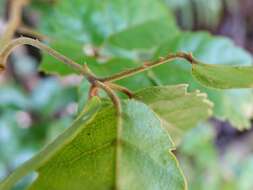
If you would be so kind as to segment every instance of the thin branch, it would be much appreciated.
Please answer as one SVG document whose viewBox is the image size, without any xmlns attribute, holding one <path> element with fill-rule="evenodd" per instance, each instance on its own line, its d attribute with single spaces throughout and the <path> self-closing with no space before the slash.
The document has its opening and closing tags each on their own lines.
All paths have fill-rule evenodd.
<svg viewBox="0 0 253 190">
<path fill-rule="evenodd" d="M 6 62 L 8 57 L 15 48 L 22 45 L 30 45 L 39 49 L 46 52 L 47 53 L 60 61 L 65 64 L 69 66 L 79 73 L 89 77 L 92 77 L 89 71 L 87 71 L 86 67 L 82 67 L 82 66 L 71 59 L 65 56 L 53 49 L 49 47 L 41 42 L 40 41 L 25 37 L 23 37 L 13 40 L 5 46 L 4 47 L 0 53 L 0 64 L 4 65 Z"/>
<path fill-rule="evenodd" d="M 117 114 L 120 118 L 121 116 L 122 110 L 120 100 L 117 96 L 112 89 L 102 82 L 98 81 L 96 81 L 95 84 L 98 88 L 99 87 L 104 90 L 112 101 L 116 108 Z"/>
<path fill-rule="evenodd" d="M 17 28 L 18 28 L 21 22 L 22 14 L 22 10 L 24 6 L 28 3 L 28 0 L 11 0 L 10 17 L 8 24 L 1 39 L 0 40 L 0 49 L 8 43 L 13 37 Z"/>
<path fill-rule="evenodd" d="M 117 119 L 117 129 L 116 142 L 116 157 L 115 176 L 119 176 L 120 175 L 119 172 L 120 171 L 119 166 L 120 168 L 119 160 L 120 156 L 122 153 L 121 146 L 121 142 L 122 126 L 123 122 L 122 121 L 122 109 L 120 100 L 117 96 L 112 89 L 102 82 L 98 81 L 97 80 L 96 85 L 104 90 L 111 99 L 114 104 L 116 109 Z M 114 189 L 118 189 L 119 186 L 118 181 L 120 180 L 115 179 L 115 185 Z"/>
<path fill-rule="evenodd" d="M 122 86 L 112 83 L 107 83 L 108 86 L 112 89 L 123 93 L 127 95 L 130 99 L 133 98 L 133 93 L 128 89 Z"/>
<path fill-rule="evenodd" d="M 44 35 L 37 31 L 32 28 L 30 28 L 25 26 L 21 26 L 17 28 L 17 30 L 20 34 L 29 36 L 30 37 L 36 38 L 40 40 L 49 40 L 49 37 L 45 35 Z"/>
<path fill-rule="evenodd" d="M 176 59 L 184 59 L 188 61 L 192 64 L 196 64 L 198 61 L 194 59 L 191 53 L 190 53 L 178 52 L 180 53 L 172 54 L 171 54 L 166 57 L 161 57 L 158 61 L 143 63 L 145 64 L 141 66 L 133 69 L 128 70 L 115 74 L 115 75 L 100 79 L 99 80 L 103 82 L 109 82 L 116 81 L 121 79 L 126 78 L 139 73 L 147 70 L 158 66 L 168 62 L 172 61 Z"/>
</svg>

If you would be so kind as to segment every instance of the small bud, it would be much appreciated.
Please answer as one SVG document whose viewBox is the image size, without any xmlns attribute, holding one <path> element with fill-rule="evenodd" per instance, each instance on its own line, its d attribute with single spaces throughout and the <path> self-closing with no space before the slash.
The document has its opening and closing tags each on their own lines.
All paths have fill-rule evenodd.
<svg viewBox="0 0 253 190">
<path fill-rule="evenodd" d="M 5 66 L 2 64 L 0 64 L 0 73 L 5 70 Z"/>
</svg>

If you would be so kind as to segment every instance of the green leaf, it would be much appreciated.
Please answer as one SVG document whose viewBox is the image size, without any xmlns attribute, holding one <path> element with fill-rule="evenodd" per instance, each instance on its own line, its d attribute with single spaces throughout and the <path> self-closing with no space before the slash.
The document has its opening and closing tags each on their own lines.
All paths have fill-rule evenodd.
<svg viewBox="0 0 253 190">
<path fill-rule="evenodd" d="M 136 51 L 138 49 L 142 50 L 149 49 L 156 47 L 156 46 L 161 44 L 170 36 L 174 36 L 178 31 L 177 26 L 176 28 L 175 24 L 172 19 L 168 23 L 169 19 L 168 16 L 154 20 L 152 20 L 148 22 L 141 25 L 135 26 L 125 30 L 117 33 L 110 36 L 106 42 L 106 45 L 116 46 L 114 47 L 121 48 L 130 50 L 134 50 Z M 168 31 L 170 31 L 169 35 L 168 36 Z"/>
<path fill-rule="evenodd" d="M 83 45 L 80 43 L 74 42 L 65 38 L 58 41 L 57 40 L 53 40 L 49 43 L 50 47 L 57 50 L 62 54 L 70 58 L 76 62 L 80 64 L 84 64 L 85 62 L 85 58 L 83 52 Z M 64 64 L 63 64 L 54 58 L 49 55 L 45 54 L 43 54 L 43 59 L 39 67 L 39 69 L 48 73 L 55 74 L 67 75 L 69 74 L 76 73 L 76 70 Z"/>
<path fill-rule="evenodd" d="M 173 18 L 164 4 L 158 1 L 148 0 L 138 0 L 140 1 L 130 0 L 126 1 L 122 0 L 107 0 L 103 1 L 99 0 L 96 1 L 92 0 L 75 0 L 71 1 L 65 0 L 55 2 L 52 6 L 52 4 L 39 3 L 38 9 L 41 10 L 42 19 L 40 25 L 41 31 L 57 40 L 64 39 L 68 39 L 76 42 L 89 43 L 100 45 L 104 42 L 104 40 L 116 33 L 124 31 L 131 28 L 149 24 L 163 21 L 163 19 L 167 19 L 167 25 L 171 25 Z M 147 29 L 152 29 L 151 24 Z"/>
<path fill-rule="evenodd" d="M 36 164 L 29 170 L 34 169 L 39 173 L 38 177 L 29 188 L 31 190 L 36 189 L 74 189 L 92 189 L 96 190 L 101 189 L 111 189 L 140 190 L 138 189 L 181 190 L 186 189 L 185 180 L 179 167 L 176 158 L 170 151 L 175 148 L 168 134 L 162 125 L 162 123 L 152 110 L 142 103 L 133 100 L 123 101 L 123 114 L 122 119 L 123 126 L 117 125 L 117 119 L 115 110 L 112 105 L 104 102 L 94 117 L 88 123 L 81 120 L 88 117 L 84 114 L 75 122 L 76 130 L 72 127 L 67 130 L 74 130 L 76 135 L 69 139 L 68 131 L 66 131 L 62 134 L 68 141 L 61 141 L 62 146 L 52 152 L 53 148 L 49 151 L 51 156 L 47 156 L 47 160 L 41 158 L 43 162 L 38 159 L 39 164 Z M 54 142 L 59 142 L 58 137 Z"/>
<path fill-rule="evenodd" d="M 163 120 L 167 122 L 167 129 L 169 133 L 176 142 L 179 142 L 182 136 L 188 130 L 196 126 L 200 120 L 201 121 L 206 120 L 212 113 L 212 104 L 207 98 L 206 94 L 197 91 L 189 93 L 188 94 L 187 89 L 188 85 L 184 84 L 176 85 L 156 87 L 152 87 L 141 90 L 135 93 L 134 97 L 139 100 L 150 106 Z"/>
<path fill-rule="evenodd" d="M 41 3 L 35 2 L 41 13 L 41 18 L 39 26 L 40 31 L 51 39 L 49 45 L 54 47 L 58 51 L 65 53 L 80 63 L 84 62 L 79 58 L 84 58 L 86 53 L 82 50 L 84 45 L 89 45 L 94 48 L 102 49 L 103 46 L 105 51 L 111 51 L 111 48 L 116 49 L 128 48 L 129 49 L 151 49 L 161 44 L 167 37 L 169 30 L 171 35 L 178 31 L 172 15 L 164 4 L 158 1 L 148 0 L 130 0 L 126 1 L 118 0 L 106 0 L 102 1 L 86 0 L 75 0 L 71 1 L 65 0 L 60 1 L 56 1 L 53 5 L 39 2 Z M 44 55 L 41 67 L 44 71 L 52 73 L 67 74 L 74 72 L 65 66 L 58 66 L 57 61 L 46 55 Z"/>
<path fill-rule="evenodd" d="M 214 115 L 219 118 L 230 121 L 234 126 L 240 129 L 249 128 L 250 126 L 250 117 L 252 116 L 247 113 L 251 105 L 253 98 L 251 90 L 243 89 L 245 90 L 219 90 L 207 88 L 199 84 L 191 75 L 191 65 L 179 60 L 168 64 L 163 65 L 152 70 L 156 78 L 161 81 L 162 84 L 175 84 L 188 83 L 190 86 L 190 90 L 198 89 L 207 93 L 209 98 L 214 104 Z M 164 43 L 157 52 L 154 58 L 156 59 L 161 56 L 165 56 L 169 53 L 173 53 L 181 51 L 192 52 L 197 59 L 207 63 L 219 65 L 240 65 L 244 66 L 251 65 L 252 61 L 251 55 L 240 48 L 236 46 L 229 40 L 225 38 L 211 36 L 210 34 L 202 32 L 193 33 L 185 32 L 187 33 L 182 33 Z"/>
<path fill-rule="evenodd" d="M 218 88 L 221 89 L 242 88 L 252 88 L 253 86 L 253 67 L 251 66 L 245 67 L 247 66 L 240 66 L 214 65 L 201 63 L 197 63 L 192 65 L 192 73 L 195 78 L 202 84 L 208 87 Z"/>
<path fill-rule="evenodd" d="M 56 139 L 51 143 L 48 145 L 41 151 L 31 159 L 26 162 L 18 168 L 12 173 L 3 181 L 0 184 L 0 190 L 7 190 L 11 188 L 16 182 L 26 175 L 40 167 L 42 165 L 46 163 L 50 158 L 67 144 L 73 140 L 80 132 L 86 124 L 93 120 L 100 106 L 100 102 L 98 98 L 94 98 L 88 103 L 86 107 L 76 120 L 74 122 L 70 128 L 69 128 L 65 131 Z"/>
</svg>

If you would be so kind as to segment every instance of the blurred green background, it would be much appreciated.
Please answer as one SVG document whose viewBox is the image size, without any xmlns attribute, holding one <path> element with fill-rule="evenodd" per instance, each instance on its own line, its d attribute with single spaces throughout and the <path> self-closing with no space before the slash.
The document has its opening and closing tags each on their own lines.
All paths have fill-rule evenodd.
<svg viewBox="0 0 253 190">
<path fill-rule="evenodd" d="M 23 47 L 14 52 L 9 61 L 10 63 L 5 74 L 0 75 L 0 179 L 4 178 L 14 169 L 37 152 L 40 148 L 51 140 L 71 123 L 77 112 L 79 91 L 78 86 L 81 81 L 81 77 L 74 75 L 60 77 L 37 71 L 42 59 L 42 53 L 32 47 Z M 253 129 L 240 131 L 232 127 L 230 123 L 213 118 L 207 123 L 200 124 L 188 132 L 184 137 L 176 153 L 179 159 L 188 180 L 190 190 L 253 190 Z M 205 30 L 215 35 L 221 35 L 229 37 L 239 46 L 253 54 L 253 12 L 253 0 L 163 0 L 163 5 L 172 12 L 179 27 L 185 31 L 194 31 Z M 41 19 L 36 11 L 46 4 L 55 3 L 49 0 L 33 7 L 25 9 L 23 15 L 23 22 L 27 25 L 36 29 L 40 24 Z M 2 34 L 8 18 L 10 8 L 8 0 L 0 0 L 0 35 Z M 16 189 L 21 189 L 33 176 L 29 176 L 24 181 L 17 185 Z M 234 103 L 236 108 L 238 99 L 233 99 Z M 72 28 L 78 27 L 74 20 Z M 24 35 L 17 31 L 16 36 Z M 249 104 L 249 108 L 253 109 L 253 104 Z"/>
</svg>

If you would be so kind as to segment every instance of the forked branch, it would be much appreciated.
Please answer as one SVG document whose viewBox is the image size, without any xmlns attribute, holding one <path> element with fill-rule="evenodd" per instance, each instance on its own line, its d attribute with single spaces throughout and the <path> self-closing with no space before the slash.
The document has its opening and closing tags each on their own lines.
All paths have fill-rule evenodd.
<svg viewBox="0 0 253 190">
<path fill-rule="evenodd" d="M 122 113 L 122 110 L 120 100 L 113 90 L 107 85 L 102 82 L 98 81 L 96 82 L 96 86 L 97 86 L 105 91 L 109 97 L 112 101 L 116 108 L 117 114 L 120 117 Z"/>
</svg>

